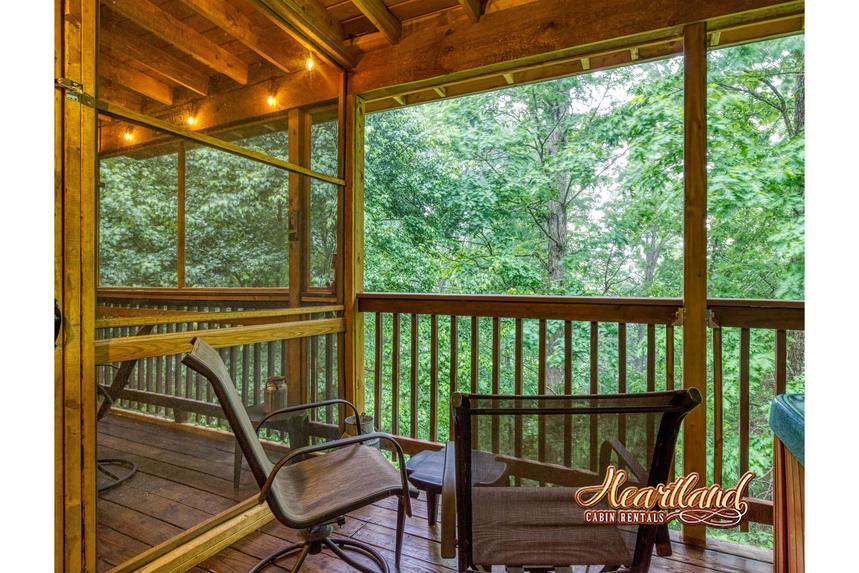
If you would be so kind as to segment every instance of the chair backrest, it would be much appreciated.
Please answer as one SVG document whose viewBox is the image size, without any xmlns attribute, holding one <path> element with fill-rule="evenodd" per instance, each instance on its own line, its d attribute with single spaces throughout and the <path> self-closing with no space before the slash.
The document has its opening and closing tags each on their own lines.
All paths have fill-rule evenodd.
<svg viewBox="0 0 859 573">
<path fill-rule="evenodd" d="M 201 338 L 197 337 L 192 340 L 193 350 L 182 358 L 182 363 L 205 377 L 212 385 L 228 422 L 243 453 L 254 477 L 260 487 L 264 484 L 273 466 L 265 452 L 219 353 Z M 272 488 L 272 492 L 276 495 L 276 488 Z"/>
<path fill-rule="evenodd" d="M 643 526 L 620 528 L 586 524 L 583 511 L 574 501 L 576 489 L 602 483 L 609 464 L 627 471 L 631 485 L 656 485 L 667 480 L 682 419 L 702 401 L 699 392 L 693 390 L 607 395 L 527 396 L 454 394 L 454 409 L 456 497 L 460 562 L 469 565 L 632 565 L 653 552 L 654 531 Z M 502 480 L 495 480 L 492 465 L 504 464 L 507 470 Z M 540 535 L 541 544 L 533 544 L 534 535 Z"/>
<path fill-rule="evenodd" d="M 139 359 L 135 358 L 130 360 L 123 361 L 117 370 L 108 389 L 103 390 L 104 395 L 97 409 L 97 421 L 105 417 L 110 410 L 114 402 L 121 397 L 121 395 L 128 383 L 132 372 Z M 153 325 L 143 325 L 136 331 L 135 336 L 141 336 L 149 334 L 153 330 Z"/>
</svg>

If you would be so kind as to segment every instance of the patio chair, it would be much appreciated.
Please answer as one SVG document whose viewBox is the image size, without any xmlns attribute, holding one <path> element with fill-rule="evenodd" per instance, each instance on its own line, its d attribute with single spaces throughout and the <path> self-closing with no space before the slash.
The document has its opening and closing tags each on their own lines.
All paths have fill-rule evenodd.
<svg viewBox="0 0 859 573">
<path fill-rule="evenodd" d="M 303 541 L 274 552 L 254 566 L 249 573 L 257 573 L 282 558 L 297 552 L 291 572 L 299 571 L 308 554 L 318 554 L 324 547 L 359 571 L 371 573 L 375 570 L 357 561 L 343 550 L 350 550 L 369 559 L 382 573 L 389 573 L 388 564 L 378 552 L 368 545 L 353 539 L 332 537 L 333 525 L 345 523 L 345 514 L 390 496 L 398 496 L 395 561 L 399 569 L 405 520 L 405 515 L 412 516 L 403 452 L 397 441 L 388 434 L 376 432 L 356 436 L 293 449 L 274 464 L 267 458 L 258 435 L 259 429 L 272 417 L 333 405 L 343 405 L 359 416 L 356 407 L 346 400 L 336 399 L 284 408 L 271 413 L 253 427 L 220 355 L 200 337 L 193 339 L 193 350 L 182 358 L 183 363 L 209 380 L 260 489 L 259 503 L 267 502 L 274 516 L 285 526 L 300 530 Z M 378 449 L 363 444 L 376 440 L 387 442 L 396 453 L 401 468 L 397 471 Z M 320 456 L 326 450 L 334 451 Z"/>
<path fill-rule="evenodd" d="M 129 380 L 138 359 L 123 361 L 118 367 L 110 364 L 105 366 L 117 369 L 109 387 L 105 388 L 99 384 L 95 386 L 101 399 L 97 407 L 96 422 L 101 421 L 110 411 L 115 401 L 119 399 Z M 118 458 L 102 458 L 97 460 L 96 467 L 101 479 L 97 481 L 97 492 L 101 493 L 118 486 L 133 477 L 137 470 L 137 465 L 129 460 Z M 143 325 L 136 331 L 135 336 L 140 336 L 148 334 L 152 331 L 154 325 Z"/>
<path fill-rule="evenodd" d="M 507 566 L 508 571 L 539 570 L 569 571 L 572 566 L 602 566 L 602 571 L 628 571 L 640 573 L 648 571 L 655 543 L 661 543 L 663 553 L 668 539 L 666 525 L 586 524 L 584 510 L 575 501 L 576 489 L 602 483 L 609 462 L 629 472 L 628 482 L 621 487 L 665 484 L 672 464 L 677 435 L 684 417 L 702 401 L 696 389 L 675 391 L 616 395 L 552 396 L 454 395 L 454 447 L 448 447 L 442 487 L 442 556 L 451 557 L 458 550 L 459 571 L 489 571 L 492 566 Z M 472 481 L 480 473 L 479 465 L 494 458 L 508 464 L 508 483 L 487 485 Z M 611 509 L 602 503 L 593 509 Z"/>
</svg>

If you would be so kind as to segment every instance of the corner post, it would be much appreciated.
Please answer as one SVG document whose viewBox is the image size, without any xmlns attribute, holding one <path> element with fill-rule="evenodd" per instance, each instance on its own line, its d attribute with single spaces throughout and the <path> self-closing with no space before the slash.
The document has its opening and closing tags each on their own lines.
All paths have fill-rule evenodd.
<svg viewBox="0 0 859 573">
<path fill-rule="evenodd" d="M 290 171 L 288 177 L 289 188 L 288 211 L 289 292 L 289 307 L 296 308 L 301 306 L 301 296 L 306 287 L 304 281 L 307 264 L 306 256 L 307 252 L 306 243 L 309 231 L 309 214 L 307 208 L 309 192 L 309 181 L 306 176 Z M 288 388 L 288 403 L 293 404 L 306 403 L 308 395 L 307 378 L 304 366 L 306 362 L 306 347 L 304 339 L 294 339 L 285 342 L 286 360 Z M 288 161 L 305 167 L 309 166 L 310 146 L 310 123 L 309 114 L 303 109 L 294 108 L 288 111 Z M 296 314 L 293 320 L 302 318 Z"/>
<path fill-rule="evenodd" d="M 707 241 L 706 226 L 707 204 L 707 127 L 706 119 L 707 65 L 706 24 L 696 23 L 684 27 L 684 264 L 683 287 L 684 320 L 683 329 L 683 388 L 697 388 L 702 396 L 706 396 L 707 316 L 707 273 L 706 263 Z M 706 477 L 706 406 L 702 405 L 691 412 L 685 419 L 683 430 L 683 473 L 697 472 Z M 682 535 L 685 541 L 702 544 L 707 540 L 704 526 L 684 526 Z"/>
<path fill-rule="evenodd" d="M 351 94 L 346 97 L 346 180 L 344 208 L 344 260 L 345 264 L 344 283 L 344 313 L 346 326 L 345 341 L 345 360 L 344 387 L 345 398 L 355 404 L 359 412 L 365 412 L 364 355 L 364 328 L 363 315 L 358 312 L 357 295 L 363 290 L 364 236 L 364 131 L 365 109 L 363 98 Z"/>
</svg>

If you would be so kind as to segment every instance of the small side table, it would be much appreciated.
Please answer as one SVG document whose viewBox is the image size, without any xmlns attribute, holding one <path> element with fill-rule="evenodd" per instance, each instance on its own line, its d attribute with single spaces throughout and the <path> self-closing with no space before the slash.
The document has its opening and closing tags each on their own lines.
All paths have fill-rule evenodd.
<svg viewBox="0 0 859 573">
<path fill-rule="evenodd" d="M 424 450 L 413 456 L 406 462 L 406 469 L 409 481 L 418 489 L 426 492 L 427 498 L 428 522 L 430 526 L 435 525 L 436 521 L 438 502 L 438 497 L 442 492 L 442 484 L 446 449 L 452 445 L 448 445 L 437 451 Z M 488 452 L 476 451 L 472 454 L 479 462 L 480 469 L 476 479 L 477 484 L 489 485 L 499 483 L 506 479 L 507 465 L 497 460 L 495 455 Z"/>
<path fill-rule="evenodd" d="M 289 448 L 293 449 L 309 445 L 309 419 L 306 410 L 274 417 L 271 421 L 266 423 L 266 428 L 285 433 L 289 436 Z M 240 484 L 243 456 L 240 446 L 237 441 L 235 445 L 233 487 L 238 490 Z M 246 409 L 252 425 L 255 426 L 265 417 L 264 406 L 261 402 Z"/>
</svg>

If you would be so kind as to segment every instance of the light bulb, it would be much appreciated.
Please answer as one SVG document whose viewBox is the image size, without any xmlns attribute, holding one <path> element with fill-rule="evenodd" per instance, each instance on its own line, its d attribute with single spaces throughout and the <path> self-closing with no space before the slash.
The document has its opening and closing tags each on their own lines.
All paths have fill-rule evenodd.
<svg viewBox="0 0 859 573">
<path fill-rule="evenodd" d="M 123 137 L 126 142 L 130 142 L 133 141 L 133 134 L 132 130 L 129 129 L 124 132 Z"/>
<path fill-rule="evenodd" d="M 269 95 L 267 99 L 267 102 L 270 107 L 274 107 L 277 103 L 277 98 L 273 95 Z"/>
<path fill-rule="evenodd" d="M 315 62 L 312 56 L 309 56 L 306 61 L 306 67 L 308 71 L 312 71 L 314 67 Z"/>
<path fill-rule="evenodd" d="M 189 126 L 193 126 L 196 122 L 196 119 L 194 115 L 189 115 L 186 120 L 186 122 Z"/>
</svg>

